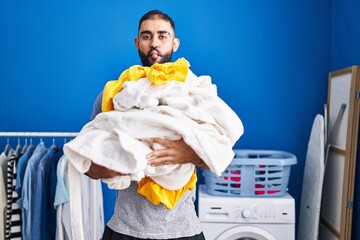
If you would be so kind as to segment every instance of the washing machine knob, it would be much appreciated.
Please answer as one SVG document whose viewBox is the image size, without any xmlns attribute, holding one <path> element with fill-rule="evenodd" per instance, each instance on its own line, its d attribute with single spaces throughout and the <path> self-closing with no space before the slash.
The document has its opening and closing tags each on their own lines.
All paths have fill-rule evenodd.
<svg viewBox="0 0 360 240">
<path fill-rule="evenodd" d="M 245 218 L 249 218 L 252 214 L 252 213 L 250 209 L 244 209 L 242 212 L 242 216 Z"/>
</svg>

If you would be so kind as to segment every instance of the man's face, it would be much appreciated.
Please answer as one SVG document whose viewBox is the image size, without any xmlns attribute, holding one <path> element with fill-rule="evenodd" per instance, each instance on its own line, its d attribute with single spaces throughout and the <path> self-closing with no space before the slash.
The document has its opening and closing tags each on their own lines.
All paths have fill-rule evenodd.
<svg viewBox="0 0 360 240">
<path fill-rule="evenodd" d="M 172 53 L 176 51 L 180 43 L 178 39 L 174 37 L 174 31 L 172 28 L 170 23 L 161 19 L 156 18 L 154 19 L 149 19 L 142 22 L 139 31 L 138 36 L 135 40 L 135 45 L 138 50 L 141 61 L 144 66 L 150 66 L 156 63 L 161 63 L 170 62 L 171 60 Z"/>
</svg>

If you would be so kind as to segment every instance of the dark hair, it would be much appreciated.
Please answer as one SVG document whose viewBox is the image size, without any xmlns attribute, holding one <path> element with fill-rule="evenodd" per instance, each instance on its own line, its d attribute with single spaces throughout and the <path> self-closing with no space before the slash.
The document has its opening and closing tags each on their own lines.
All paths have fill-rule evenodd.
<svg viewBox="0 0 360 240">
<path fill-rule="evenodd" d="M 170 23 L 175 33 L 175 24 L 171 17 L 164 13 L 159 10 L 152 10 L 143 15 L 139 22 L 138 31 L 140 30 L 140 25 L 141 27 L 142 22 L 146 20 L 159 18 Z"/>
</svg>

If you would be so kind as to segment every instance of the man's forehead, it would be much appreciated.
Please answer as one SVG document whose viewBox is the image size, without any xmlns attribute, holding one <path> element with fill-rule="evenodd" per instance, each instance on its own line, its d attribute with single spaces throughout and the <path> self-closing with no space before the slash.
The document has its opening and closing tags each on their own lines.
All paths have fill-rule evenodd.
<svg viewBox="0 0 360 240">
<path fill-rule="evenodd" d="M 170 23 L 170 22 L 167 21 L 160 18 L 151 18 L 153 19 L 148 19 L 143 21 L 140 26 L 139 33 L 140 34 L 143 32 L 167 32 L 172 35 L 174 31 Z"/>
</svg>

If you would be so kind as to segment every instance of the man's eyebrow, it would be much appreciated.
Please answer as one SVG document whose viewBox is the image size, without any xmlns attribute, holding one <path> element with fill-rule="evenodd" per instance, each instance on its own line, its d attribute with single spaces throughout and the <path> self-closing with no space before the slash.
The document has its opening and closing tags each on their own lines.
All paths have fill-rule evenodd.
<svg viewBox="0 0 360 240">
<path fill-rule="evenodd" d="M 162 31 L 158 31 L 159 34 L 166 34 L 170 35 L 170 32 L 164 30 Z"/>
<path fill-rule="evenodd" d="M 152 32 L 148 30 L 143 30 L 145 31 L 141 31 L 140 34 L 140 35 L 145 34 L 151 34 Z"/>
<path fill-rule="evenodd" d="M 171 35 L 169 31 L 163 30 L 161 30 L 156 33 L 161 34 L 166 34 Z M 143 30 L 145 31 L 141 31 L 140 34 L 140 35 L 145 34 L 150 34 L 151 36 L 152 32 L 149 30 Z"/>
</svg>

